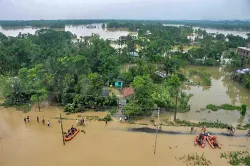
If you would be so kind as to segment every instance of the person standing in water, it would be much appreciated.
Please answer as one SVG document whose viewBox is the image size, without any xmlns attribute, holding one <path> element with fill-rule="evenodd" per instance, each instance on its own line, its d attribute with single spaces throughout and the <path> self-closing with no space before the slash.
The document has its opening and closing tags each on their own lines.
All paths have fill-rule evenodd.
<svg viewBox="0 0 250 166">
<path fill-rule="evenodd" d="M 26 118 L 25 116 L 24 121 L 26 124 Z"/>
<path fill-rule="evenodd" d="M 77 127 L 79 122 L 77 118 L 76 120 L 76 125 Z"/>
<path fill-rule="evenodd" d="M 197 128 L 194 124 L 191 128 L 191 132 L 198 130 L 197 129 Z"/>
<path fill-rule="evenodd" d="M 30 118 L 31 117 L 27 116 L 27 120 L 29 123 Z"/>
<path fill-rule="evenodd" d="M 42 122 L 44 126 L 45 122 L 44 117 L 42 121 Z"/>
<path fill-rule="evenodd" d="M 61 118 L 57 117 L 58 121 L 58 123 L 60 123 L 60 119 Z"/>
<path fill-rule="evenodd" d="M 250 136 L 250 126 L 248 132 L 246 136 Z"/>
<path fill-rule="evenodd" d="M 37 115 L 37 123 L 39 123 L 39 117 Z"/>
<path fill-rule="evenodd" d="M 50 121 L 48 119 L 47 124 L 48 128 L 50 125 Z"/>
</svg>

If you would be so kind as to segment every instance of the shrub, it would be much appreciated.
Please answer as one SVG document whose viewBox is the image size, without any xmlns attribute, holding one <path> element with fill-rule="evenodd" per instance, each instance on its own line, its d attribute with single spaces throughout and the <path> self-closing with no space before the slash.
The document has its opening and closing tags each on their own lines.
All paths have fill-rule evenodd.
<svg viewBox="0 0 250 166">
<path fill-rule="evenodd" d="M 109 114 L 107 114 L 104 118 L 100 118 L 99 121 L 112 121 L 111 115 Z"/>
<path fill-rule="evenodd" d="M 218 110 L 218 106 L 211 104 L 210 104 L 206 106 L 206 108 L 212 110 L 213 111 L 217 111 Z"/>
<path fill-rule="evenodd" d="M 241 115 L 245 116 L 247 109 L 247 105 L 243 104 L 241 107 Z"/>
<path fill-rule="evenodd" d="M 212 110 L 213 111 L 217 111 L 218 109 L 229 110 L 231 111 L 236 110 L 241 111 L 242 110 L 242 106 L 236 106 L 228 104 L 223 104 L 219 106 L 213 104 L 209 104 L 205 107 L 208 109 Z"/>
<path fill-rule="evenodd" d="M 222 108 L 221 109 L 233 111 L 234 110 L 239 110 L 240 112 L 241 108 L 240 106 L 235 106 L 228 104 L 224 104 L 218 107 Z"/>
</svg>

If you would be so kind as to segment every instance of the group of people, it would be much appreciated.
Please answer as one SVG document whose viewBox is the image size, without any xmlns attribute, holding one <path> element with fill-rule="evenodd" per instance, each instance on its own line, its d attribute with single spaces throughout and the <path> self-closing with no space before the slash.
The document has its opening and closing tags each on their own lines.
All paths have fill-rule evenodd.
<svg viewBox="0 0 250 166">
<path fill-rule="evenodd" d="M 25 123 L 30 122 L 30 116 L 26 116 L 28 117 L 24 117 L 24 121 Z M 40 120 L 39 116 L 38 115 L 36 118 L 37 122 L 38 124 Z M 47 124 L 48 128 L 50 126 L 50 122 L 48 119 Z M 43 117 L 42 121 L 43 125 L 45 124 L 45 120 Z"/>
<path fill-rule="evenodd" d="M 128 120 L 128 116 L 126 114 L 124 117 L 124 121 L 126 122 Z M 122 122 L 123 120 L 122 116 L 120 116 L 119 121 Z"/>
<path fill-rule="evenodd" d="M 77 126 L 80 125 L 84 126 L 85 125 L 85 121 L 83 117 L 82 117 L 79 124 L 79 120 L 77 118 L 76 120 L 76 124 Z"/>
<path fill-rule="evenodd" d="M 235 128 L 231 126 L 230 125 L 227 129 L 227 132 L 230 132 L 228 134 L 229 136 L 233 136 L 235 132 Z M 206 135 L 206 129 L 203 125 L 202 130 L 202 131 L 200 135 L 202 136 L 205 135 L 203 136 L 209 136 L 209 132 L 208 135 Z M 192 132 L 197 130 L 197 126 L 196 128 L 194 124 L 191 128 L 191 132 Z M 248 132 L 246 136 L 250 136 L 250 128 L 249 128 Z"/>
<path fill-rule="evenodd" d="M 208 138 L 211 143 L 214 147 L 219 146 L 219 144 L 217 140 L 217 137 L 215 136 L 210 135 L 210 133 L 208 132 L 206 132 L 206 127 L 204 126 L 203 125 L 202 130 L 198 138 L 198 144 L 201 145 L 206 141 L 205 138 Z M 198 129 L 194 126 L 192 126 L 191 131 L 197 130 Z"/>
<path fill-rule="evenodd" d="M 67 138 L 72 135 L 77 131 L 77 129 L 73 127 L 73 124 L 72 127 L 69 129 L 65 136 Z"/>
</svg>

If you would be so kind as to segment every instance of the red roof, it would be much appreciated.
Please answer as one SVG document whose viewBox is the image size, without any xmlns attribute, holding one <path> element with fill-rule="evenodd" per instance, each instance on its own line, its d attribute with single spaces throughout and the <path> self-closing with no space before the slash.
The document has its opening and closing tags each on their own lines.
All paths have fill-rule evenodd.
<svg viewBox="0 0 250 166">
<path fill-rule="evenodd" d="M 124 87 L 123 92 L 124 97 L 127 97 L 133 94 L 134 94 L 134 89 L 131 87 L 127 87 L 129 88 L 125 88 Z"/>
</svg>

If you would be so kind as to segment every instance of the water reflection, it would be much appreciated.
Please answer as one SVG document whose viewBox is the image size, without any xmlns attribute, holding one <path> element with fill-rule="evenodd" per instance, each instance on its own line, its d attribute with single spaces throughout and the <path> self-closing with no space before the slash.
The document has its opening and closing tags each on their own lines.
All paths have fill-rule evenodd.
<svg viewBox="0 0 250 166">
<path fill-rule="evenodd" d="M 249 119 L 249 110 L 245 117 L 241 117 L 240 112 L 238 111 L 230 111 L 220 110 L 216 112 L 210 111 L 211 112 L 205 111 L 198 113 L 196 112 L 201 109 L 206 107 L 206 105 L 211 104 L 219 105 L 227 103 L 229 104 L 238 105 L 244 104 L 248 105 L 248 109 L 250 106 L 250 91 L 242 86 L 241 84 L 237 83 L 230 79 L 228 75 L 222 68 L 218 67 L 207 67 L 203 70 L 211 74 L 212 86 L 186 86 L 185 91 L 194 95 L 190 100 L 191 107 L 191 111 L 183 114 L 178 114 L 178 118 L 188 120 L 192 120 L 199 121 L 204 119 L 207 121 L 214 121 L 218 120 L 225 123 L 248 123 Z M 190 67 L 197 69 L 199 67 Z"/>
<path fill-rule="evenodd" d="M 66 25 L 65 28 L 57 28 L 53 30 L 62 31 L 69 31 L 73 34 L 76 34 L 79 39 L 80 37 L 81 36 L 91 36 L 93 33 L 98 34 L 99 34 L 101 38 L 106 39 L 119 39 L 120 36 L 127 36 L 130 32 L 126 29 L 104 29 L 100 26 L 102 26 L 102 24 L 92 24 L 97 27 L 95 28 L 87 28 L 87 25 Z M 35 32 L 42 28 L 37 28 L 26 26 L 28 27 L 17 27 L 5 28 L 0 26 L 0 32 L 1 32 L 7 36 L 11 36 L 15 37 L 16 36 L 20 33 L 26 33 L 35 34 Z"/>
</svg>

